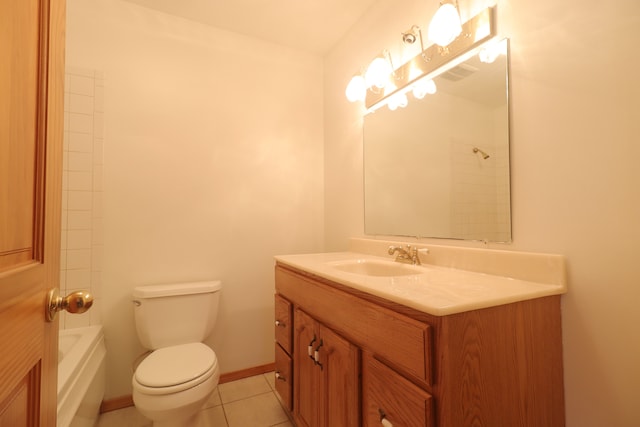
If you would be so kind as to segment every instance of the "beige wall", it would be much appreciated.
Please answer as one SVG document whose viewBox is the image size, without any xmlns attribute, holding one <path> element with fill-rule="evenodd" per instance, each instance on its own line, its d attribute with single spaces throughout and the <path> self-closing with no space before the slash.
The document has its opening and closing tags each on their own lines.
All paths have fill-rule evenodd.
<svg viewBox="0 0 640 427">
<path fill-rule="evenodd" d="M 640 57 L 637 53 L 640 3 L 634 0 L 612 2 L 497 0 L 499 33 L 511 38 L 512 168 L 513 244 L 488 247 L 565 254 L 569 269 L 569 292 L 563 299 L 563 323 L 567 427 L 631 427 L 640 425 L 640 411 L 637 400 L 640 381 L 640 337 L 638 333 L 640 290 L 639 244 L 640 240 L 640 99 Z M 346 101 L 343 90 L 350 77 L 384 48 L 398 51 L 399 33 L 414 24 L 426 25 L 438 2 L 380 0 L 325 59 L 325 221 L 327 250 L 345 250 L 347 237 L 363 235 L 361 108 Z M 490 2 L 459 0 L 464 19 Z"/>
<path fill-rule="evenodd" d="M 131 393 L 131 362 L 143 351 L 135 334 L 130 294 L 134 285 L 221 278 L 223 285 L 217 328 L 208 342 L 217 353 L 223 373 L 273 362 L 273 254 L 322 250 L 323 218 L 322 60 L 318 57 L 166 15 L 117 0 L 68 0 L 67 65 L 98 70 L 104 73 L 104 129 L 103 218 L 104 236 L 102 318 L 106 333 L 108 381 L 106 399 Z"/>
</svg>

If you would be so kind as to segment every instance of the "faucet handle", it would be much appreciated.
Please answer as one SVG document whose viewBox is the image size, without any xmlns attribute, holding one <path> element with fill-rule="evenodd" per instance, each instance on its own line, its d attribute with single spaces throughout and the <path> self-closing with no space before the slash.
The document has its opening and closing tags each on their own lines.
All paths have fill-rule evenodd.
<svg viewBox="0 0 640 427">
<path fill-rule="evenodd" d="M 413 264 L 416 265 L 421 265 L 421 262 L 419 256 L 419 251 L 417 247 L 414 246 L 410 248 L 409 253 L 410 256 Z"/>
</svg>

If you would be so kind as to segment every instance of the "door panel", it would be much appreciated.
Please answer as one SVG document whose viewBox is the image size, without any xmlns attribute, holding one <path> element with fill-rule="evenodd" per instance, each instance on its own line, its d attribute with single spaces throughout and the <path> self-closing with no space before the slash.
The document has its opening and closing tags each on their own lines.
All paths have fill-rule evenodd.
<svg viewBox="0 0 640 427">
<path fill-rule="evenodd" d="M 321 425 L 328 426 L 357 427 L 359 423 L 360 406 L 359 397 L 359 350 L 356 346 L 323 325 L 320 325 L 320 335 L 323 341 L 323 346 L 320 355 L 320 361 L 323 366 L 322 370 L 324 387 L 320 407 L 324 409 L 321 418 Z"/>
<path fill-rule="evenodd" d="M 60 255 L 60 214 L 61 192 L 64 56 L 64 2 L 56 0 L 0 0 L 0 50 L 3 54 L 0 70 L 0 196 L 0 341 L 4 349 L 0 353 L 0 425 L 23 426 L 54 426 L 56 422 L 57 322 L 46 323 L 44 309 L 47 290 L 58 286 Z"/>
<path fill-rule="evenodd" d="M 39 111 L 39 74 L 40 52 L 39 46 L 40 22 L 40 9 L 38 0 L 26 0 L 18 2 L 3 0 L 0 4 L 0 52 L 7 53 L 9 67 L 2 67 L 0 82 L 0 140 L 4 146 L 0 160 L 0 182 L 12 184 L 0 186 L 0 198 L 2 213 L 0 220 L 0 272 L 33 260 L 34 228 L 34 215 L 35 199 L 42 199 L 42 193 L 35 190 L 35 157 L 43 155 L 44 146 L 43 142 L 44 135 L 37 135 L 37 123 Z"/>
<path fill-rule="evenodd" d="M 294 315 L 294 323 L 295 327 L 294 340 L 294 411 L 297 427 L 314 427 L 319 426 L 319 392 L 321 386 L 320 382 L 319 367 L 315 365 L 308 353 L 308 347 L 311 342 L 313 346 L 317 346 L 319 342 L 319 333 L 315 320 L 299 309 L 296 309 Z"/>
<path fill-rule="evenodd" d="M 0 407 L 7 409 L 0 413 L 0 426 L 24 427 L 38 425 L 39 412 L 38 411 L 39 405 L 38 396 L 40 376 L 40 366 L 38 363 L 16 386 L 8 397 L 8 402 L 3 402 Z"/>
</svg>

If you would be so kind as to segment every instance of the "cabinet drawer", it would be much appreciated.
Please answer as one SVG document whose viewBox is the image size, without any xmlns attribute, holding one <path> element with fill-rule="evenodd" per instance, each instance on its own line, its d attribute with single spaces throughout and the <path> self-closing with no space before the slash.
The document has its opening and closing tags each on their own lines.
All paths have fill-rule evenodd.
<svg viewBox="0 0 640 427">
<path fill-rule="evenodd" d="M 365 354 L 363 358 L 363 375 L 362 379 L 363 407 L 363 426 L 381 426 L 383 418 L 394 427 L 431 427 L 433 423 L 433 417 L 432 396 L 404 378 L 374 358 L 369 354 Z"/>
<path fill-rule="evenodd" d="M 292 351 L 292 304 L 280 295 L 276 294 L 275 297 L 275 339 L 289 355 Z"/>
<path fill-rule="evenodd" d="M 293 303 L 302 307 L 311 315 L 360 347 L 371 352 L 384 360 L 397 369 L 430 385 L 432 379 L 431 346 L 431 329 L 429 325 L 330 286 L 304 277 L 290 271 L 277 267 L 276 272 L 276 287 L 279 293 L 285 296 Z"/>
<path fill-rule="evenodd" d="M 276 390 L 286 408 L 290 411 L 292 410 L 292 389 L 293 385 L 292 376 L 292 358 L 277 344 L 275 344 L 275 384 Z"/>
</svg>

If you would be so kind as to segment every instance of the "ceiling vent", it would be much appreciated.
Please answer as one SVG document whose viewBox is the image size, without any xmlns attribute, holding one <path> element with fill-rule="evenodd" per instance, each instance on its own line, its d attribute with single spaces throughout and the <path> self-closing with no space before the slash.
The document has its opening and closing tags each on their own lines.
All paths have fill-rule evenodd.
<svg viewBox="0 0 640 427">
<path fill-rule="evenodd" d="M 440 75 L 443 78 L 452 81 L 457 81 L 461 80 L 478 71 L 479 68 L 463 63 L 455 67 Z"/>
</svg>

